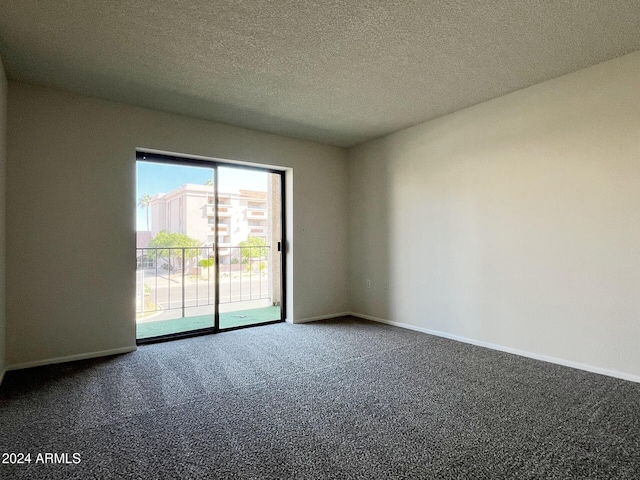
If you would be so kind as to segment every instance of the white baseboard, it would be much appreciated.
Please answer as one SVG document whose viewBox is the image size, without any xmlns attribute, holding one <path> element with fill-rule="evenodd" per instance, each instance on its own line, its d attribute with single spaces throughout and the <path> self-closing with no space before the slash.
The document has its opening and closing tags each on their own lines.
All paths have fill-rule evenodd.
<svg viewBox="0 0 640 480">
<path fill-rule="evenodd" d="M 339 317 L 351 315 L 351 313 L 349 312 L 342 312 L 340 313 L 339 313 L 324 315 L 313 317 L 302 319 L 297 319 L 292 323 L 296 324 L 312 322 L 322 320 L 331 319 Z"/>
<path fill-rule="evenodd" d="M 534 353 L 514 348 L 504 346 L 482 341 L 438 331 L 433 330 L 399 322 L 392 321 L 358 313 L 352 312 L 348 314 L 360 318 L 416 331 L 457 341 L 504 352 L 568 367 L 630 381 L 640 383 L 640 376 L 571 361 Z"/>
<path fill-rule="evenodd" d="M 80 360 L 114 355 L 133 352 L 138 348 L 135 345 L 130 347 L 125 347 L 95 352 L 91 352 L 67 356 L 34 361 L 10 365 L 6 366 L 7 371 L 12 370 L 16 370 L 34 367 Z"/>
</svg>

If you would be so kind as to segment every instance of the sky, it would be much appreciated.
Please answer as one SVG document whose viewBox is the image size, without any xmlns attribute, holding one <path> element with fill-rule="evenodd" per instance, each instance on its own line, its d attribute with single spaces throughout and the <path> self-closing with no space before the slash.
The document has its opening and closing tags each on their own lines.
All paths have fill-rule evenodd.
<svg viewBox="0 0 640 480">
<path fill-rule="evenodd" d="M 137 161 L 136 190 L 136 204 L 140 197 L 146 193 L 153 195 L 160 193 L 166 193 L 187 183 L 196 184 L 205 184 L 209 178 L 213 181 L 213 172 L 212 168 L 157 163 L 142 161 Z M 267 182 L 269 173 L 260 171 L 246 170 L 236 168 L 218 167 L 219 178 L 218 182 L 220 191 L 239 188 L 250 190 L 267 191 Z M 145 209 L 136 205 L 137 219 L 137 230 L 146 231 L 146 218 Z"/>
</svg>

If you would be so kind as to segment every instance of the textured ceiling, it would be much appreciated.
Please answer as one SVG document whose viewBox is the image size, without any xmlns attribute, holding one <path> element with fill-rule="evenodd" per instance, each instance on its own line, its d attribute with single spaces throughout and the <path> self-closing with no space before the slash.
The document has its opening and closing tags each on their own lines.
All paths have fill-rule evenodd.
<svg viewBox="0 0 640 480">
<path fill-rule="evenodd" d="M 9 79 L 61 88 L 108 99 L 340 146 L 348 146 L 640 49 L 640 0 L 431 0 L 315 0 L 250 1 L 172 0 L 0 0 L 0 51 Z"/>
</svg>

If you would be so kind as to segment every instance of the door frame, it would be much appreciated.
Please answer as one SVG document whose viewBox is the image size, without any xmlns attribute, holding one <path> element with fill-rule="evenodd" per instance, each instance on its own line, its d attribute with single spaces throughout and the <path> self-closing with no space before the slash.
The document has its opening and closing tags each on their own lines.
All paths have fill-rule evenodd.
<svg viewBox="0 0 640 480">
<path fill-rule="evenodd" d="M 286 317 L 286 290 L 287 280 L 286 259 L 287 255 L 286 222 L 286 171 L 272 168 L 241 163 L 242 162 L 195 158 L 173 154 L 156 153 L 144 150 L 136 150 L 136 162 L 160 163 L 174 165 L 193 166 L 211 168 L 214 173 L 214 216 L 215 220 L 214 233 L 215 238 L 214 249 L 215 263 L 214 267 L 215 283 L 214 326 L 200 329 L 141 339 L 136 339 L 136 345 L 148 344 L 248 328 L 284 322 Z M 220 329 L 219 322 L 219 299 L 220 287 L 219 283 L 218 214 L 218 167 L 231 168 L 264 172 L 280 176 L 280 208 L 281 238 L 278 246 L 280 253 L 280 290 L 281 294 L 280 307 L 280 319 L 255 324 L 232 327 Z"/>
</svg>

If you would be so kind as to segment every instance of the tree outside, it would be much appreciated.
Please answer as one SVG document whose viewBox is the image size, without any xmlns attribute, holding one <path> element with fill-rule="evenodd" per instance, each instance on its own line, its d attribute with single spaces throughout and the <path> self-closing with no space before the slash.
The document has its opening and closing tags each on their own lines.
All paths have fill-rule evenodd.
<svg viewBox="0 0 640 480">
<path fill-rule="evenodd" d="M 262 260 L 268 255 L 267 241 L 263 238 L 250 236 L 247 240 L 239 243 L 240 249 L 241 262 L 246 265 L 247 271 L 251 271 L 253 266 L 252 262 L 255 260 Z M 261 271 L 265 268 L 261 266 Z"/>
<path fill-rule="evenodd" d="M 147 209 L 146 210 L 146 221 L 147 231 L 151 230 L 150 229 L 149 220 L 149 209 L 152 198 L 150 194 L 146 193 L 140 197 L 140 198 L 138 202 L 138 207 Z"/>
<path fill-rule="evenodd" d="M 207 257 L 209 258 L 204 258 L 198 261 L 198 265 L 200 268 L 200 274 L 201 274 L 203 278 L 208 278 L 210 274 L 210 269 L 214 267 L 215 265 L 215 258 L 213 257 Z"/>
<path fill-rule="evenodd" d="M 173 232 L 161 231 L 153 238 L 149 244 L 149 248 L 158 248 L 158 250 L 154 250 L 156 256 L 163 258 L 169 266 L 170 270 L 174 268 L 174 264 L 181 268 L 182 254 L 182 248 L 186 248 L 184 254 L 185 259 L 191 259 L 200 255 L 200 248 L 192 248 L 200 246 L 200 242 L 184 234 Z"/>
</svg>

